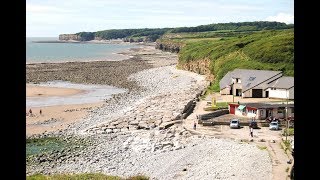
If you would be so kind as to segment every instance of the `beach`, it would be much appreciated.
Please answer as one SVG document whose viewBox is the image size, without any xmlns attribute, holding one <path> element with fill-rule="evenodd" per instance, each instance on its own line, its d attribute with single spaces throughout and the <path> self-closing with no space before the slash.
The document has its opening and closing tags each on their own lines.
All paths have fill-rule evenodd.
<svg viewBox="0 0 320 180">
<path fill-rule="evenodd" d="M 177 69 L 176 66 L 178 58 L 177 54 L 163 52 L 154 48 L 154 43 L 140 47 L 122 53 L 133 57 L 127 60 L 107 62 L 106 61 L 41 64 L 27 64 L 27 83 L 38 83 L 57 80 L 68 81 L 75 83 L 111 85 L 115 87 L 127 89 L 128 91 L 114 95 L 109 99 L 98 104 L 69 105 L 43 108 L 43 117 L 39 115 L 39 109 L 34 109 L 35 117 L 27 117 L 27 130 L 35 132 L 29 134 L 27 138 L 59 137 L 66 141 L 82 142 L 86 145 L 82 148 L 68 148 L 51 151 L 41 156 L 32 156 L 27 158 L 26 175 L 38 173 L 48 174 L 59 173 L 85 173 L 100 172 L 106 174 L 127 177 L 139 174 L 143 174 L 153 179 L 272 179 L 272 166 L 270 157 L 267 151 L 262 151 L 254 144 L 241 142 L 237 140 L 223 139 L 202 135 L 195 135 L 183 127 L 179 122 L 182 113 L 188 103 L 194 100 L 209 84 L 203 75 Z M 51 118 L 61 120 L 62 126 L 49 132 L 48 129 L 36 130 L 32 127 L 34 123 L 44 123 L 48 126 L 52 126 L 59 121 L 50 122 Z M 68 90 L 69 96 L 80 91 Z M 59 96 L 66 95 L 60 92 Z"/>
<path fill-rule="evenodd" d="M 26 89 L 26 97 L 35 97 L 42 98 L 55 96 L 56 97 L 67 97 L 78 94 L 85 93 L 83 89 L 40 86 L 40 83 L 58 80 L 82 84 L 87 84 L 110 85 L 117 87 L 126 89 L 130 92 L 138 94 L 141 89 L 136 82 L 127 80 L 130 75 L 137 72 L 154 67 L 160 67 L 175 64 L 177 55 L 155 50 L 153 45 L 148 45 L 141 48 L 134 48 L 130 50 L 124 51 L 121 54 L 133 56 L 130 60 L 116 61 L 104 61 L 82 62 L 50 63 L 44 63 L 26 64 L 26 71 L 27 82 Z M 26 116 L 26 132 L 27 136 L 39 134 L 46 132 L 53 132 L 64 129 L 70 125 L 70 124 L 80 120 L 85 117 L 93 110 L 107 102 L 98 101 L 94 103 L 73 104 L 31 108 L 32 109 L 34 116 Z M 40 109 L 43 111 L 42 115 L 40 117 Z M 166 59 L 160 61 L 164 56 Z M 30 108 L 25 109 L 28 112 Z M 143 55 L 143 59 L 144 60 L 139 56 Z M 119 97 L 124 96 L 120 94 Z"/>
</svg>

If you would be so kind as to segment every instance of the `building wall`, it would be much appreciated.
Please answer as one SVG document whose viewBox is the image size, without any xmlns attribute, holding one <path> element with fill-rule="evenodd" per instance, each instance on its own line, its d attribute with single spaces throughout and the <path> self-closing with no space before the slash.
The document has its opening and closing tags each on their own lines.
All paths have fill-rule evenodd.
<svg viewBox="0 0 320 180">
<path fill-rule="evenodd" d="M 288 108 L 288 116 L 294 117 L 294 111 L 292 111 L 292 108 Z M 293 106 L 293 108 L 294 108 L 294 107 Z"/>
<path fill-rule="evenodd" d="M 270 87 L 269 90 L 269 98 L 274 98 L 287 99 L 287 90 L 283 89 L 270 90 L 272 89 Z"/>
<path fill-rule="evenodd" d="M 236 96 L 236 89 L 242 89 L 242 84 L 240 83 L 237 83 L 233 84 L 232 94 Z"/>
<path fill-rule="evenodd" d="M 292 108 L 289 107 L 288 110 L 288 117 L 291 117 L 289 116 L 294 117 L 294 113 L 292 112 Z"/>
<path fill-rule="evenodd" d="M 293 86 L 290 90 L 289 88 L 289 99 L 293 100 L 294 98 L 294 88 Z"/>
<path fill-rule="evenodd" d="M 223 95 L 229 95 L 230 94 L 230 90 L 227 88 L 223 88 L 225 89 L 220 90 L 220 94 Z"/>
<path fill-rule="evenodd" d="M 266 110 L 264 109 L 258 109 L 257 112 L 257 119 L 266 119 Z"/>
<path fill-rule="evenodd" d="M 235 115 L 242 117 L 246 117 L 246 113 L 247 115 L 246 110 L 246 109 L 245 107 L 244 111 L 240 111 L 237 107 L 235 110 Z"/>
<path fill-rule="evenodd" d="M 252 118 L 258 119 L 257 118 L 257 113 L 256 115 L 257 111 L 257 110 L 252 111 L 254 110 L 248 110 L 247 113 L 247 117 Z"/>
<path fill-rule="evenodd" d="M 278 113 L 278 109 L 277 108 L 273 109 L 273 113 L 272 111 L 273 117 L 278 118 L 285 118 L 285 111 L 284 109 L 284 113 Z"/>
<path fill-rule="evenodd" d="M 242 92 L 242 97 L 245 98 L 252 97 L 252 89 L 251 89 L 247 91 L 243 93 Z"/>
</svg>

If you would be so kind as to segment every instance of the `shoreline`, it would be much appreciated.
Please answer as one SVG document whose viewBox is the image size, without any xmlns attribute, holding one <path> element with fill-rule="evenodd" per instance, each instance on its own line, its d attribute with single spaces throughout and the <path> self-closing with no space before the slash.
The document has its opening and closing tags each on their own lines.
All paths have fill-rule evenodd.
<svg viewBox="0 0 320 180">
<path fill-rule="evenodd" d="M 80 43 L 85 44 L 89 43 L 96 44 L 114 44 L 127 43 L 121 40 L 117 40 L 113 39 L 115 40 L 94 40 L 86 41 L 70 40 L 46 40 L 32 41 L 32 43 Z"/>
<path fill-rule="evenodd" d="M 54 87 L 42 86 L 38 86 L 34 84 L 27 84 L 26 87 L 26 97 L 43 97 L 62 96 L 69 96 L 84 93 L 87 91 L 79 89 L 71 88 Z"/>
<path fill-rule="evenodd" d="M 96 103 L 83 104 L 67 105 L 50 106 L 42 107 L 32 107 L 33 114 L 32 116 L 28 115 L 26 117 L 26 137 L 34 135 L 59 131 L 67 128 L 70 124 L 75 123 L 79 121 L 87 115 L 91 111 L 102 106 L 103 104 L 101 101 Z M 42 114 L 39 113 L 40 109 L 42 110 Z M 27 113 L 29 109 L 26 109 Z"/>
<path fill-rule="evenodd" d="M 112 69 L 104 69 L 108 64 L 100 63 L 83 64 L 73 63 L 78 68 L 73 70 L 73 66 L 46 66 L 33 69 L 29 68 L 26 74 L 35 75 L 30 79 L 41 80 L 46 80 L 53 76 L 52 71 L 56 74 L 65 73 L 61 77 L 68 77 L 72 75 L 77 75 L 77 80 L 81 79 L 82 75 L 74 73 L 79 69 L 86 69 L 84 77 L 91 75 L 95 78 L 88 82 L 101 83 L 107 83 L 105 77 L 113 78 L 117 81 L 126 81 L 134 83 L 114 83 L 120 85 L 117 87 L 132 85 L 129 92 L 115 95 L 101 106 L 91 110 L 85 116 L 63 130 L 43 134 L 37 137 L 59 136 L 68 139 L 75 137 L 80 137 L 88 141 L 86 149 L 80 150 L 66 149 L 49 153 L 42 157 L 36 156 L 27 160 L 27 175 L 38 173 L 48 174 L 57 173 L 72 173 L 95 172 L 111 175 L 121 175 L 127 177 L 141 173 L 151 178 L 164 179 L 272 179 L 272 165 L 267 151 L 262 151 L 254 145 L 227 140 L 222 140 L 205 136 L 193 135 L 179 124 L 175 124 L 167 128 L 161 128 L 164 124 L 174 122 L 184 109 L 186 105 L 196 97 L 208 84 L 203 75 L 176 69 L 177 55 L 149 48 L 145 48 L 132 52 L 134 57 L 126 62 L 111 63 Z M 115 72 L 122 78 L 104 74 L 108 70 Z M 42 68 L 46 69 L 46 73 L 41 73 Z M 75 74 L 69 74 L 66 70 L 69 70 Z M 234 171 L 225 171 L 230 167 Z M 114 71 L 117 66 L 123 67 Z M 103 76 L 102 80 L 97 78 Z"/>
<path fill-rule="evenodd" d="M 101 61 L 79 62 L 54 63 L 28 64 L 26 65 L 27 71 L 27 86 L 33 85 L 37 86 L 43 82 L 54 81 L 59 80 L 68 81 L 72 83 L 88 84 L 97 85 L 101 84 L 102 85 L 106 84 L 111 86 L 129 89 L 130 92 L 134 92 L 141 91 L 142 88 L 137 85 L 136 82 L 127 80 L 130 75 L 145 69 L 149 69 L 155 66 L 164 66 L 176 61 L 176 56 L 174 55 L 166 61 L 153 65 L 149 63 L 149 61 L 141 59 L 140 54 L 144 54 L 147 52 L 151 53 L 150 57 L 158 56 L 154 54 L 160 53 L 158 60 L 163 53 L 159 50 L 153 49 L 153 45 L 144 47 L 132 48 L 119 52 L 133 57 L 123 61 Z M 43 87 L 39 87 L 48 90 L 57 90 L 61 91 L 60 94 L 56 92 L 52 94 L 65 96 L 76 95 L 72 93 L 80 93 L 80 91 L 75 90 L 66 94 L 63 94 L 66 89 L 47 89 Z M 46 108 L 53 109 L 65 106 L 77 106 L 80 104 L 75 104 L 73 105 L 61 105 L 38 107 L 35 109 Z M 92 78 L 89 82 L 83 81 L 79 78 L 79 76 L 87 79 L 87 77 L 92 75 L 99 78 Z M 118 95 L 112 95 L 112 97 L 119 97 L 126 96 L 127 93 L 122 93 Z M 107 102 L 103 102 L 101 106 L 106 104 L 110 104 L 113 100 L 109 99 Z M 112 79 L 112 81 L 102 82 L 107 79 Z M 79 121 L 88 115 L 87 112 Z M 76 78 L 64 79 L 67 77 L 74 77 L 78 77 Z M 44 119 L 40 119 L 39 123 L 46 120 Z M 27 123 L 31 118 L 27 116 Z M 40 93 L 34 92 L 35 96 Z M 61 117 L 67 119 L 71 117 Z M 51 72 L 49 76 L 47 72 Z M 118 76 L 114 76 L 114 74 L 118 74 Z M 46 97 L 38 95 L 38 97 Z M 66 116 L 65 112 L 62 116 Z M 44 92 L 39 94 L 45 94 Z M 37 112 L 40 110 L 34 110 Z M 46 126 L 42 127 L 46 129 Z M 113 67 L 118 67 L 118 69 Z M 29 109 L 26 109 L 27 112 Z M 113 82 L 115 83 L 108 83 Z"/>
<path fill-rule="evenodd" d="M 133 58 L 134 58 L 134 56 L 130 54 L 135 51 L 139 51 L 139 49 L 143 49 L 145 47 L 141 47 L 143 44 L 136 44 L 137 46 L 141 46 L 139 47 L 136 47 L 128 48 L 122 51 L 113 53 L 111 53 L 117 55 L 122 56 L 122 58 L 114 60 L 112 59 L 105 59 L 101 58 L 97 59 L 92 59 L 74 60 L 69 60 L 57 61 L 39 62 L 26 62 L 26 65 L 31 65 L 48 64 L 56 64 L 73 63 L 82 63 L 99 62 L 107 62 L 122 61 L 129 60 Z M 151 45 L 147 45 L 145 46 L 149 46 Z"/>
</svg>

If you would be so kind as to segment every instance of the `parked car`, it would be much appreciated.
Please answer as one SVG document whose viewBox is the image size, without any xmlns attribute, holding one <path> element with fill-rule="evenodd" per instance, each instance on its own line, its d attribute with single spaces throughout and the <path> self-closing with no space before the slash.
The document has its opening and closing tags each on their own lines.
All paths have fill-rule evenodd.
<svg viewBox="0 0 320 180">
<path fill-rule="evenodd" d="M 240 120 L 238 119 L 232 119 L 230 122 L 230 128 L 240 128 Z"/>
<path fill-rule="evenodd" d="M 252 127 L 254 129 L 258 129 L 258 126 L 256 121 L 250 120 L 249 125 L 249 127 Z"/>
<path fill-rule="evenodd" d="M 269 129 L 272 130 L 279 130 L 279 125 L 278 121 L 272 121 L 269 125 Z"/>
</svg>

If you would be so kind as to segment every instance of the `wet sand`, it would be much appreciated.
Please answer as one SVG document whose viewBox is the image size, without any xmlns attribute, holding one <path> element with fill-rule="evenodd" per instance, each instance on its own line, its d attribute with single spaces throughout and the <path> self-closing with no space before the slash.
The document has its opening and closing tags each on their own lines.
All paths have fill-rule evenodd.
<svg viewBox="0 0 320 180">
<path fill-rule="evenodd" d="M 26 115 L 26 135 L 29 136 L 35 134 L 40 134 L 46 132 L 51 132 L 61 130 L 67 128 L 69 124 L 79 121 L 83 118 L 92 110 L 103 105 L 103 102 L 99 102 L 97 103 L 86 104 L 74 105 L 66 105 L 52 106 L 37 108 L 32 108 L 32 115 Z M 42 114 L 40 116 L 40 109 L 42 110 Z M 28 112 L 30 109 L 25 110 Z"/>
<path fill-rule="evenodd" d="M 61 81 L 68 81 L 72 83 L 86 84 L 107 85 L 128 89 L 130 91 L 134 91 L 140 89 L 136 82 L 127 80 L 130 75 L 149 68 L 170 65 L 176 63 L 177 58 L 176 55 L 154 49 L 154 45 L 145 45 L 145 46 L 128 50 L 121 53 L 132 56 L 130 59 L 121 61 L 104 61 L 82 62 L 52 63 L 26 64 L 27 90 L 26 97 L 47 97 L 54 96 L 67 98 L 68 97 L 83 92 L 83 90 L 75 89 L 38 86 L 31 85 L 28 83 L 39 83 L 58 80 Z M 98 103 L 83 104 L 48 106 L 46 107 L 32 108 L 34 116 L 26 115 L 26 132 L 27 136 L 34 134 L 40 134 L 44 132 L 51 132 L 61 129 L 65 129 L 71 123 L 80 121 L 94 109 L 101 106 L 106 102 L 96 102 Z M 42 111 L 42 115 L 39 114 L 40 108 Z M 26 108 L 26 112 L 30 111 Z"/>
<path fill-rule="evenodd" d="M 59 96 L 68 96 L 77 94 L 85 92 L 84 91 L 84 90 L 69 88 L 65 88 L 49 87 L 39 86 L 28 84 L 26 86 L 26 97 L 42 97 Z"/>
</svg>

